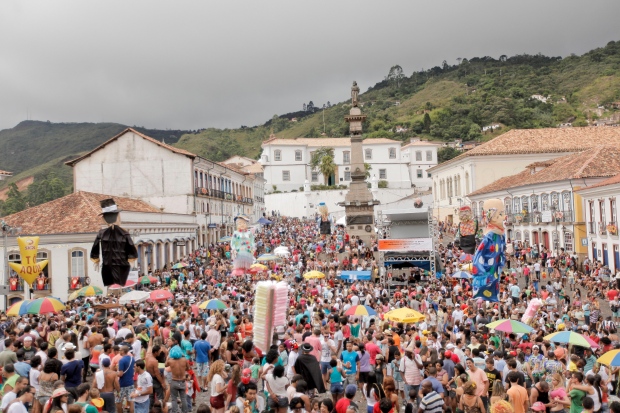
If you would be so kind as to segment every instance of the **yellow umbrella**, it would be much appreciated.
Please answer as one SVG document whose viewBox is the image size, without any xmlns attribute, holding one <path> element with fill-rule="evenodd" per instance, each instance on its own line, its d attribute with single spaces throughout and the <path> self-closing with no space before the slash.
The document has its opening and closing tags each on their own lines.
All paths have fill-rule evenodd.
<svg viewBox="0 0 620 413">
<path fill-rule="evenodd" d="M 425 320 L 425 315 L 415 310 L 407 308 L 399 308 L 385 313 L 384 318 L 385 320 L 406 323 L 416 323 Z"/>
<path fill-rule="evenodd" d="M 303 277 L 306 279 L 314 279 L 325 278 L 325 274 L 319 271 L 314 270 L 304 274 Z"/>
<path fill-rule="evenodd" d="M 263 264 L 257 263 L 250 265 L 250 269 L 255 269 L 261 271 L 265 271 L 269 268 Z"/>
</svg>

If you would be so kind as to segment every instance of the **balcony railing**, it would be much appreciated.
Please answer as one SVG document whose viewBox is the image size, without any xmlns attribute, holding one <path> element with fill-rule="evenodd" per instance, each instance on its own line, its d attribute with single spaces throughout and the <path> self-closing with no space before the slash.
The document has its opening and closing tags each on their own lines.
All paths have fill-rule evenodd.
<svg viewBox="0 0 620 413">
<path fill-rule="evenodd" d="M 34 292 L 41 291 L 50 291 L 51 287 L 49 278 L 39 277 L 35 279 L 32 285 Z M 8 282 L 9 286 L 9 290 L 12 291 L 19 292 L 24 291 L 24 282 L 21 278 L 17 277 L 10 277 Z"/>
<path fill-rule="evenodd" d="M 90 278 L 88 277 L 69 277 L 68 282 L 68 290 L 71 291 L 79 290 L 81 288 L 86 286 L 90 284 Z"/>
<path fill-rule="evenodd" d="M 243 203 L 251 205 L 253 204 L 253 200 L 251 198 L 247 198 L 240 195 L 234 195 L 231 193 L 219 190 L 206 188 L 202 187 L 195 187 L 195 195 L 228 200 L 240 203 Z"/>
<path fill-rule="evenodd" d="M 600 235 L 607 235 L 607 228 L 605 223 L 604 222 L 600 222 L 599 224 L 598 222 L 598 231 Z"/>
<path fill-rule="evenodd" d="M 596 234 L 596 222 L 589 222 L 587 223 L 588 229 L 588 233 L 591 234 Z"/>
</svg>

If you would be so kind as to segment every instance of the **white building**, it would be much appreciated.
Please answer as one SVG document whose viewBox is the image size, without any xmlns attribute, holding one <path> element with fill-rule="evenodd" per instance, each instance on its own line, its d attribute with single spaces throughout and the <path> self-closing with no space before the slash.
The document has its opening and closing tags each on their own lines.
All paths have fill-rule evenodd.
<svg viewBox="0 0 620 413">
<path fill-rule="evenodd" d="M 501 178 L 519 173 L 531 164 L 586 150 L 600 145 L 620 146 L 620 128 L 606 128 L 584 127 L 582 128 L 556 128 L 521 130 L 511 130 L 456 157 L 449 161 L 440 164 L 427 170 L 432 174 L 434 205 L 438 219 L 454 223 L 458 220 L 456 212 L 460 206 L 469 204 L 469 194 Z"/>
<path fill-rule="evenodd" d="M 14 175 L 11 172 L 0 170 L 0 181 L 8 179 Z"/>
<path fill-rule="evenodd" d="M 412 138 L 409 143 L 401 147 L 402 162 L 408 166 L 409 177 L 413 187 L 420 189 L 432 188 L 432 179 L 431 174 L 427 170 L 438 164 L 437 151 L 442 145 L 442 143 L 436 143 L 427 141 L 423 141 L 418 138 Z"/>
<path fill-rule="evenodd" d="M 163 212 L 194 216 L 199 228 L 199 239 L 201 246 L 218 240 L 222 236 L 233 232 L 233 217 L 241 213 L 255 217 L 255 209 L 264 209 L 264 203 L 257 200 L 255 205 L 255 193 L 263 194 L 262 179 L 233 167 L 205 159 L 184 150 L 160 142 L 129 128 L 82 156 L 66 164 L 74 168 L 74 190 L 126 197 L 143 200 Z"/>
<path fill-rule="evenodd" d="M 91 249 L 98 232 L 105 225 L 99 213 L 101 212 L 100 201 L 111 196 L 79 191 L 66 196 L 3 218 L 9 226 L 21 229 L 18 235 L 8 237 L 8 262 L 21 262 L 21 257 L 17 242 L 17 236 L 40 236 L 37 259 L 50 261 L 41 275 L 33 284 L 34 298 L 50 295 L 65 300 L 71 292 L 87 285 L 103 286 L 100 271 L 96 271 L 89 258 Z M 198 228 L 195 217 L 191 215 L 165 213 L 143 201 L 117 196 L 113 196 L 116 203 L 121 210 L 121 226 L 130 233 L 138 251 L 138 259 L 134 267 L 141 272 L 162 268 L 197 248 L 197 234 Z M 30 296 L 25 284 L 11 269 L 8 278 L 4 273 L 4 252 L 0 257 L 1 280 L 9 287 L 10 291 L 6 299 L 11 303 Z"/>
<path fill-rule="evenodd" d="M 303 183 L 307 180 L 313 185 L 348 185 L 351 179 L 350 163 L 351 159 L 351 147 L 350 138 L 307 138 L 281 139 L 271 135 L 270 139 L 263 142 L 260 162 L 263 167 L 267 191 L 303 191 Z M 370 174 L 380 181 L 384 181 L 389 188 L 411 188 L 413 183 L 410 174 L 411 166 L 409 156 L 404 159 L 400 142 L 385 138 L 365 139 L 363 143 L 364 157 L 364 162 L 371 166 Z M 329 147 L 334 149 L 334 162 L 336 166 L 336 172 L 331 176 L 326 178 L 318 171 L 313 171 L 310 166 L 310 162 L 313 151 L 323 147 Z M 432 145 L 427 149 L 434 152 L 431 157 L 436 161 L 436 146 Z M 426 165 L 426 160 L 420 164 Z"/>
<path fill-rule="evenodd" d="M 583 219 L 586 224 L 587 233 L 582 233 L 579 242 L 587 248 L 588 257 L 592 260 L 608 266 L 614 272 L 620 271 L 620 241 L 618 229 L 618 199 L 620 199 L 620 174 L 617 175 L 595 185 L 584 187 L 576 191 L 581 197 L 583 204 Z"/>
<path fill-rule="evenodd" d="M 557 255 L 563 249 L 569 253 L 575 252 L 583 259 L 587 252 L 580 242 L 585 236 L 586 230 L 581 207 L 581 197 L 574 191 L 580 187 L 595 185 L 620 172 L 620 149 L 613 147 L 599 147 L 546 161 L 531 163 L 520 173 L 502 178 L 468 195 L 475 216 L 481 217 L 484 200 L 498 198 L 504 201 L 507 219 L 507 239 L 528 246 L 536 245 L 540 252 L 543 247 Z"/>
</svg>

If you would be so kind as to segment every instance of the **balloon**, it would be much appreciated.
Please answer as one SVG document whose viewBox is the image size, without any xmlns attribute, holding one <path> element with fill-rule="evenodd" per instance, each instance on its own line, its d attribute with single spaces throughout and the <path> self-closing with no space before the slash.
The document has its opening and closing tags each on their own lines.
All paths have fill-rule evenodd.
<svg viewBox="0 0 620 413">
<path fill-rule="evenodd" d="M 36 261 L 38 249 L 39 237 L 19 237 L 17 240 L 21 256 L 21 263 L 9 263 L 10 267 L 23 279 L 30 285 L 31 285 L 47 265 L 49 260 L 45 260 L 38 262 Z"/>
</svg>

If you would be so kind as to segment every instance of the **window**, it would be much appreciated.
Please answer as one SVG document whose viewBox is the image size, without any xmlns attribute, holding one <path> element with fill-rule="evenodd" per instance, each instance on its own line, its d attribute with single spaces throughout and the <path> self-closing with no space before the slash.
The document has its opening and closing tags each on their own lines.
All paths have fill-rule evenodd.
<svg viewBox="0 0 620 413">
<path fill-rule="evenodd" d="M 573 234 L 570 232 L 565 232 L 564 235 L 564 247 L 566 252 L 569 252 L 574 251 L 573 240 Z"/>
<path fill-rule="evenodd" d="M 344 151 L 343 154 L 343 164 L 350 164 L 350 151 Z"/>
<path fill-rule="evenodd" d="M 312 172 L 311 175 L 311 181 L 314 182 L 318 182 L 318 172 Z"/>
<path fill-rule="evenodd" d="M 396 159 L 396 149 L 394 148 L 389 148 L 389 159 Z"/>
<path fill-rule="evenodd" d="M 379 179 L 387 179 L 387 174 L 386 169 L 379 169 Z"/>
<path fill-rule="evenodd" d="M 80 250 L 76 250 L 71 252 L 71 277 L 85 277 L 85 256 L 84 252 Z"/>
<path fill-rule="evenodd" d="M 616 224 L 617 221 L 616 220 L 617 215 L 616 214 L 616 200 L 614 199 L 610 199 L 610 218 L 612 223 Z"/>
<path fill-rule="evenodd" d="M 290 181 L 290 171 L 286 170 L 284 171 L 282 171 L 282 180 L 285 181 Z"/>
<path fill-rule="evenodd" d="M 295 153 L 295 161 L 302 161 L 302 151 L 300 150 L 296 150 Z"/>
<path fill-rule="evenodd" d="M 606 221 L 605 205 L 604 201 L 599 201 L 600 215 L 600 222 L 604 224 Z"/>
<path fill-rule="evenodd" d="M 415 172 L 417 172 L 417 178 L 419 179 L 423 177 L 423 171 L 420 169 L 419 169 Z"/>
<path fill-rule="evenodd" d="M 431 178 L 431 174 L 429 171 L 427 174 L 427 178 Z"/>
<path fill-rule="evenodd" d="M 365 149 L 365 159 L 368 160 L 372 160 L 372 149 Z"/>
<path fill-rule="evenodd" d="M 351 172 L 349 171 L 345 171 L 344 174 L 344 180 L 347 181 L 351 181 Z"/>
<path fill-rule="evenodd" d="M 10 253 L 8 257 L 8 262 L 19 263 L 21 262 L 21 255 L 18 253 Z M 17 273 L 11 268 L 9 266 L 9 276 L 12 278 L 18 277 Z"/>
<path fill-rule="evenodd" d="M 432 155 L 432 151 L 431 150 L 427 150 L 426 153 L 426 161 L 432 161 L 433 157 Z"/>
<path fill-rule="evenodd" d="M 49 253 L 46 251 L 39 250 L 37 254 L 37 262 L 45 260 L 49 260 Z M 48 264 L 42 271 L 45 277 L 49 277 L 49 270 L 51 267 L 51 262 L 48 262 Z"/>
<path fill-rule="evenodd" d="M 281 151 L 279 150 L 275 150 L 274 153 L 274 160 L 277 161 L 281 161 Z"/>
<path fill-rule="evenodd" d="M 422 161 L 422 152 L 420 151 L 416 151 L 415 156 L 415 160 L 418 161 Z"/>
</svg>

